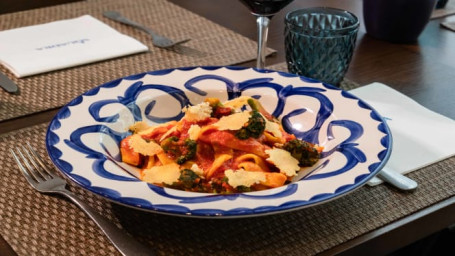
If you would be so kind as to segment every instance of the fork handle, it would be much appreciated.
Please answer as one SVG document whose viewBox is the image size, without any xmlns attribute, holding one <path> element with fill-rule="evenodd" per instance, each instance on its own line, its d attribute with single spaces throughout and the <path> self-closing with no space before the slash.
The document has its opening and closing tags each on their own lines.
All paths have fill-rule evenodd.
<svg viewBox="0 0 455 256">
<path fill-rule="evenodd" d="M 107 11 L 103 13 L 104 17 L 108 18 L 121 23 L 132 26 L 136 28 L 144 31 L 148 33 L 153 37 L 160 37 L 158 34 L 149 28 L 142 25 L 123 16 L 119 13 L 115 11 Z"/>
<path fill-rule="evenodd" d="M 66 190 L 59 191 L 59 193 L 67 197 L 85 212 L 98 226 L 108 238 L 112 243 L 120 252 L 123 256 L 140 255 L 156 255 L 153 251 L 137 241 L 130 236 L 126 234 L 124 230 L 122 230 L 103 216 L 97 213 L 94 209 L 84 202 L 74 194 L 70 191 Z"/>
</svg>

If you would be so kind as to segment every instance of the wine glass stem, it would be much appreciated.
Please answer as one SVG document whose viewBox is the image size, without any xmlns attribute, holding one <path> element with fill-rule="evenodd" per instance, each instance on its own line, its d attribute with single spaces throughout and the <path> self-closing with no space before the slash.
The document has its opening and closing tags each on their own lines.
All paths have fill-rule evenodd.
<svg viewBox="0 0 455 256">
<path fill-rule="evenodd" d="M 257 17 L 258 37 L 257 60 L 257 68 L 261 68 L 261 69 L 265 67 L 265 52 L 267 39 L 269 23 L 270 23 L 270 18 L 265 16 L 259 16 Z"/>
</svg>

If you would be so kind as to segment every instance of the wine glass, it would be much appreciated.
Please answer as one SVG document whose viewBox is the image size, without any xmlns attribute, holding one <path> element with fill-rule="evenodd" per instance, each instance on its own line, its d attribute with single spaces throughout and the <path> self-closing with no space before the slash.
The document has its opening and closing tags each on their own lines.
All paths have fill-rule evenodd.
<svg viewBox="0 0 455 256">
<path fill-rule="evenodd" d="M 251 13 L 257 17 L 258 38 L 257 59 L 257 68 L 264 68 L 265 64 L 265 53 L 267 37 L 270 20 L 273 16 L 291 2 L 294 0 L 239 0 L 246 6 L 247 6 Z"/>
</svg>

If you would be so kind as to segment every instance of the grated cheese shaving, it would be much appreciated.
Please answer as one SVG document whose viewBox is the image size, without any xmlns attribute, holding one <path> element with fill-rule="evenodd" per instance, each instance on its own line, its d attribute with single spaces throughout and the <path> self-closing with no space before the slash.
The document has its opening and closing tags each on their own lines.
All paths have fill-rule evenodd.
<svg viewBox="0 0 455 256">
<path fill-rule="evenodd" d="M 138 134 L 134 134 L 129 141 L 129 145 L 133 150 L 134 152 L 139 153 L 145 155 L 152 156 L 162 152 L 163 150 L 160 145 L 159 145 L 153 141 L 149 141 L 149 142 L 145 140 Z"/>
<path fill-rule="evenodd" d="M 269 132 L 274 136 L 278 138 L 282 138 L 283 137 L 282 133 L 280 129 L 280 125 L 278 123 L 270 121 L 261 113 L 259 114 L 264 118 L 265 122 L 265 131 Z"/>
<path fill-rule="evenodd" d="M 248 104 L 248 99 L 252 98 L 249 96 L 243 96 L 236 98 L 225 102 L 224 101 L 223 106 L 228 107 L 230 107 L 234 109 L 239 109 Z"/>
<path fill-rule="evenodd" d="M 182 110 L 185 114 L 184 118 L 188 121 L 193 122 L 200 121 L 210 117 L 212 112 L 212 108 L 209 104 L 208 102 L 202 102 L 202 103 L 192 106 L 188 106 L 183 108 Z"/>
<path fill-rule="evenodd" d="M 149 183 L 152 183 L 159 184 L 163 183 L 171 185 L 175 182 L 177 181 L 180 176 L 180 172 L 179 165 L 175 163 L 159 166 L 155 166 L 149 169 L 145 169 L 143 172 L 143 180 Z"/>
<path fill-rule="evenodd" d="M 190 169 L 199 176 L 202 177 L 204 176 L 204 173 L 203 169 L 200 168 L 197 164 L 193 164 Z"/>
<path fill-rule="evenodd" d="M 271 133 L 276 137 L 278 138 L 282 138 L 283 136 L 278 123 L 272 122 L 264 118 L 266 120 L 265 127 L 265 131 L 267 131 Z"/>
<path fill-rule="evenodd" d="M 242 111 L 244 112 L 236 113 L 232 114 L 228 116 L 224 116 L 220 118 L 218 122 L 214 123 L 213 125 L 219 129 L 217 130 L 237 130 L 241 129 L 244 125 L 246 123 L 247 123 L 250 117 L 250 113 L 247 111 Z"/>
<path fill-rule="evenodd" d="M 283 173 L 288 176 L 294 176 L 300 168 L 298 164 L 299 162 L 298 160 L 293 157 L 292 156 L 289 152 L 283 149 L 275 148 L 272 149 L 266 150 L 265 151 L 269 156 L 269 158 L 265 159 L 271 162 L 279 169 L 281 173 Z"/>
<path fill-rule="evenodd" d="M 195 140 L 195 142 L 198 138 L 200 134 L 201 128 L 199 125 L 195 124 L 193 124 L 193 126 L 192 124 L 188 130 L 189 137 L 191 140 Z"/>
<path fill-rule="evenodd" d="M 228 184 L 235 188 L 239 186 L 242 186 L 249 187 L 255 184 L 266 181 L 266 176 L 264 172 L 253 172 L 241 170 L 234 171 L 231 169 L 225 170 L 225 174 L 228 179 Z"/>
</svg>

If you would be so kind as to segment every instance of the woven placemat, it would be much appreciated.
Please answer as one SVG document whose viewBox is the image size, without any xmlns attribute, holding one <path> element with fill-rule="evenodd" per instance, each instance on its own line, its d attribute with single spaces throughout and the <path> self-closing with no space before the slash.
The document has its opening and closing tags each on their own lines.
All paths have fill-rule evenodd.
<svg viewBox="0 0 455 256">
<path fill-rule="evenodd" d="M 419 187 L 412 193 L 402 193 L 386 185 L 371 187 L 364 186 L 340 198 L 315 206 L 281 214 L 251 218 L 235 219 L 200 219 L 170 216 L 145 212 L 118 205 L 90 193 L 70 183 L 70 189 L 83 198 L 100 213 L 140 241 L 156 249 L 158 255 L 314 255 L 366 233 L 372 231 L 422 209 L 455 195 L 455 156 L 409 174 L 410 177 L 419 183 Z M 19 255 L 119 255 L 95 224 L 80 210 L 70 202 L 61 198 L 42 194 L 32 189 L 27 183 L 7 150 L 2 150 L 0 154 L 0 214 L 0 233 Z M 5 149 L 28 142 L 38 149 L 39 154 L 45 155 L 44 138 L 47 124 L 42 124 L 0 136 L 0 148 Z"/>
<path fill-rule="evenodd" d="M 340 88 L 344 90 L 348 90 L 356 88 L 360 86 L 358 83 L 352 81 L 345 77 L 340 83 Z M 267 65 L 267 69 L 268 69 L 285 72 L 289 72 L 288 69 L 286 62 L 283 62 L 275 64 L 268 66 Z"/>
<path fill-rule="evenodd" d="M 128 75 L 154 70 L 187 66 L 212 65 L 232 65 L 255 59 L 256 55 L 256 42 L 214 23 L 183 8 L 164 0 L 138 0 L 134 1 L 112 0 L 87 0 L 79 2 L 15 13 L 0 15 L 0 30 L 3 30 L 77 17 L 85 14 L 89 14 L 111 26 L 115 29 L 140 41 L 150 47 L 150 52 L 114 59 L 77 67 L 24 78 L 18 79 L 4 67 L 0 65 L 0 71 L 5 73 L 17 83 L 21 91 L 21 95 L 12 95 L 0 90 L 0 121 L 63 106 L 72 99 L 84 92 L 100 84 Z M 153 47 L 151 39 L 148 35 L 136 29 L 107 19 L 102 16 L 102 12 L 108 10 L 116 10 L 128 17 L 174 39 L 192 38 L 191 41 L 172 50 L 167 50 Z M 268 48 L 268 53 L 274 52 Z"/>
</svg>

